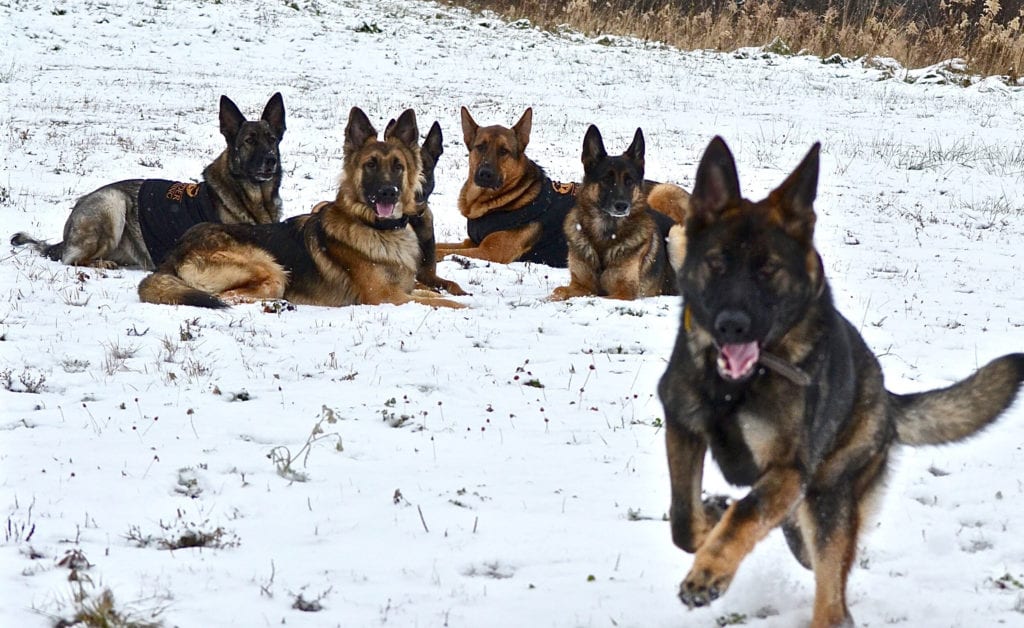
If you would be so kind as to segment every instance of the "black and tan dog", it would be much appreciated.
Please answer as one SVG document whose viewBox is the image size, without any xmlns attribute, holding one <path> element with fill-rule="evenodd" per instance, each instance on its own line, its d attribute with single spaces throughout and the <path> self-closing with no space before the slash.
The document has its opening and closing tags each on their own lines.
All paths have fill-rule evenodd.
<svg viewBox="0 0 1024 628">
<path fill-rule="evenodd" d="M 282 174 L 279 146 L 285 131 L 285 110 L 281 93 L 276 93 L 267 102 L 260 120 L 248 121 L 229 97 L 221 96 L 219 113 L 220 129 L 228 146 L 203 172 L 203 182 L 198 184 L 161 180 L 127 180 L 106 185 L 78 199 L 64 227 L 62 242 L 51 245 L 20 232 L 10 238 L 13 245 L 31 245 L 48 258 L 70 265 L 102 267 L 132 266 L 150 270 L 159 265 L 184 233 L 192 226 L 201 222 L 215 222 L 229 224 L 254 224 L 275 223 L 281 219 L 282 204 L 278 193 Z"/>
<path fill-rule="evenodd" d="M 315 213 L 298 216 L 279 224 L 247 225 L 200 224 L 189 231 L 157 271 L 140 282 L 139 295 L 143 302 L 225 308 L 228 302 L 284 298 L 294 303 L 332 306 L 417 302 L 433 306 L 464 307 L 459 303 L 438 298 L 436 293 L 413 291 L 421 249 L 407 221 L 418 213 L 415 197 L 420 187 L 421 163 L 415 114 L 411 109 L 403 112 L 381 140 L 362 110 L 352 108 L 345 132 L 343 173 L 336 199 Z"/>
<path fill-rule="evenodd" d="M 429 198 L 435 187 L 435 171 L 437 162 L 443 152 L 443 138 L 440 124 L 435 120 L 420 146 L 420 153 L 422 165 L 421 189 L 416 196 L 418 214 L 409 218 L 409 223 L 417 237 L 421 252 L 419 268 L 416 277 L 418 286 L 433 290 L 443 290 L 454 295 L 464 295 L 468 294 L 456 282 L 442 278 L 437 275 L 436 242 L 434 229 L 433 214 L 429 205 Z M 321 202 L 314 207 L 313 212 L 320 211 L 329 202 Z M 389 132 L 396 121 L 392 119 L 388 123 L 384 134 Z"/>
<path fill-rule="evenodd" d="M 429 205 L 429 198 L 435 187 L 435 170 L 437 162 L 443 152 L 443 139 L 440 123 L 434 121 L 420 146 L 420 153 L 422 165 L 421 188 L 416 197 L 418 214 L 409 218 L 409 223 L 417 237 L 420 246 L 421 256 L 416 278 L 418 284 L 432 290 L 443 290 L 453 295 L 464 295 L 468 294 L 456 282 L 439 277 L 436 272 L 437 259 L 433 215 Z"/>
<path fill-rule="evenodd" d="M 714 138 L 700 162 L 686 225 L 686 253 L 679 277 L 684 307 L 678 338 L 658 391 L 664 407 L 671 490 L 671 527 L 674 544 L 696 556 L 678 594 L 687 606 L 706 606 L 725 592 L 744 557 L 774 528 L 781 525 L 796 560 L 814 571 L 816 585 L 812 627 L 853 626 L 845 598 L 846 582 L 873 499 L 883 487 L 892 445 L 956 443 L 990 424 L 1011 405 L 1024 379 L 1024 353 L 1007 355 L 990 362 L 968 378 L 944 389 L 900 396 L 885 390 L 880 364 L 854 326 L 835 309 L 825 272 L 813 242 L 820 147 L 816 144 L 795 171 L 765 199 L 755 203 L 741 197 L 734 159 L 722 139 Z M 702 468 L 708 447 L 727 481 L 751 490 L 723 512 L 701 501 Z"/>
<path fill-rule="evenodd" d="M 555 300 L 591 295 L 628 300 L 650 296 L 676 294 L 676 275 L 669 261 L 666 242 L 671 228 L 683 229 L 670 218 L 648 208 L 644 186 L 645 145 L 642 130 L 638 128 L 630 145 L 622 155 L 613 157 L 607 154 L 599 128 L 591 124 L 585 135 L 582 154 L 584 177 L 576 196 L 576 203 L 564 222 L 564 233 L 568 246 L 568 265 L 571 279 L 569 285 L 556 288 L 551 297 Z"/>
<path fill-rule="evenodd" d="M 451 253 L 502 263 L 525 261 L 560 267 L 566 267 L 568 252 L 563 227 L 566 216 L 574 204 L 578 184 L 553 182 L 542 168 L 526 156 L 532 125 L 532 108 L 528 108 L 512 128 L 497 125 L 479 127 L 466 107 L 461 110 L 464 142 L 469 150 L 469 175 L 460 192 L 458 206 L 467 223 L 468 238 L 460 243 L 442 243 L 437 246 L 438 260 Z M 649 206 L 681 223 L 685 218 L 688 194 L 675 185 L 643 182 Z"/>
</svg>

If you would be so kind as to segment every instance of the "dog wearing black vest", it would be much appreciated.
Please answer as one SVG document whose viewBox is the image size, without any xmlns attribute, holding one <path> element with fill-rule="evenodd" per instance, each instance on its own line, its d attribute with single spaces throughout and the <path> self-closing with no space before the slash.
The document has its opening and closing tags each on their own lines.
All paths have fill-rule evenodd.
<svg viewBox="0 0 1024 628">
<path fill-rule="evenodd" d="M 227 144 L 226 149 L 204 170 L 202 183 L 189 183 L 158 179 L 132 179 L 109 184 L 79 198 L 65 224 L 61 243 L 49 244 L 21 231 L 10 238 L 13 246 L 30 245 L 46 257 L 69 265 L 108 268 L 123 266 L 152 270 L 160 264 L 189 228 L 203 222 L 234 224 L 262 224 L 279 222 L 283 210 L 279 192 L 282 176 L 279 146 L 285 131 L 285 110 L 281 93 L 276 93 L 269 99 L 259 120 L 249 122 L 230 98 L 221 95 L 219 115 L 220 130 Z"/>
<path fill-rule="evenodd" d="M 532 128 L 532 108 L 527 108 L 518 122 L 510 128 L 499 125 L 480 127 L 465 106 L 461 110 L 464 141 L 469 151 L 469 173 L 458 198 L 458 208 L 467 221 L 467 239 L 459 243 L 438 243 L 437 258 L 441 259 L 450 254 L 502 263 L 523 261 L 563 268 L 568 264 L 568 247 L 563 229 L 566 217 L 576 202 L 578 184 L 552 181 L 541 167 L 525 155 Z M 643 181 L 649 207 L 681 223 L 685 220 L 689 194 L 675 185 Z"/>
</svg>

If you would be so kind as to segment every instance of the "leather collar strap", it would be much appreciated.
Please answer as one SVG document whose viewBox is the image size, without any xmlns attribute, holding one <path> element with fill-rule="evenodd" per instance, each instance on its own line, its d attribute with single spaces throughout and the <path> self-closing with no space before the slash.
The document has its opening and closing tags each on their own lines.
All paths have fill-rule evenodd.
<svg viewBox="0 0 1024 628">
<path fill-rule="evenodd" d="M 409 222 L 408 216 L 403 215 L 399 218 L 395 219 L 386 219 L 376 218 L 372 226 L 376 229 L 381 230 L 396 230 L 401 229 L 407 226 Z"/>
</svg>

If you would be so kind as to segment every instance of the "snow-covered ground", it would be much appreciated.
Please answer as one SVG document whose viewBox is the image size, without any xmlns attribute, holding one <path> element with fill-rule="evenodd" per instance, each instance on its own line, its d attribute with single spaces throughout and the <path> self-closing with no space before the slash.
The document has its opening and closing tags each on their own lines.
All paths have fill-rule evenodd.
<svg viewBox="0 0 1024 628">
<path fill-rule="evenodd" d="M 69 268 L 5 246 L 0 255 L 0 412 L 0 506 L 6 519 L 0 551 L 0 626 L 44 626 L 69 615 L 75 574 L 88 594 L 110 589 L 118 607 L 177 626 L 709 626 L 717 620 L 752 626 L 797 626 L 809 620 L 814 578 L 791 558 L 777 531 L 753 551 L 726 596 L 707 609 L 687 611 L 674 596 L 692 558 L 672 546 L 667 522 L 668 482 L 655 382 L 664 368 L 680 317 L 678 299 L 544 301 L 568 272 L 540 266 L 441 263 L 440 272 L 473 292 L 463 312 L 417 306 L 279 309 L 252 304 L 218 312 L 140 304 L 135 293 L 140 271 Z M 431 3 L 388 1 L 0 1 L 3 169 L 0 175 L 0 234 L 22 230 L 57 239 L 75 197 L 121 177 L 195 178 L 221 148 L 216 100 L 226 93 L 251 117 L 279 90 L 287 106 L 285 208 L 292 216 L 335 194 L 346 113 L 358 104 L 379 124 L 413 106 L 424 130 L 436 118 L 447 136 L 433 201 L 440 241 L 461 239 L 464 227 L 455 203 L 467 166 L 457 112 L 465 104 L 481 124 L 512 124 L 528 105 L 535 109 L 530 155 L 562 181 L 580 177 L 579 151 L 587 123 L 599 124 L 611 153 L 623 151 L 637 125 L 646 132 L 648 176 L 691 186 L 700 153 L 714 134 L 725 136 L 736 156 L 745 193 L 757 199 L 781 181 L 815 140 L 823 143 L 816 237 L 839 305 L 881 356 L 889 387 L 899 392 L 945 385 L 998 354 L 1024 349 L 1024 93 L 987 80 L 970 88 L 906 83 L 862 64 L 827 65 L 814 58 L 677 51 L 631 40 L 592 41 L 571 32 L 555 35 Z M 902 451 L 850 580 L 850 603 L 857 625 L 984 626 L 1024 624 L 1024 408 L 1019 404 L 995 428 L 963 445 Z M 190 532 L 207 536 L 211 546 L 170 551 L 162 546 Z M 707 485 L 731 491 L 710 464 Z"/>
</svg>

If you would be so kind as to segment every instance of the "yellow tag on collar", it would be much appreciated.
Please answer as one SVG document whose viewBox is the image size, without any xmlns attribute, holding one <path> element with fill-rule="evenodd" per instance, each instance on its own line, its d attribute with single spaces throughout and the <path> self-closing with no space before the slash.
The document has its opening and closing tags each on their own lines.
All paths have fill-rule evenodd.
<svg viewBox="0 0 1024 628">
<path fill-rule="evenodd" d="M 689 305 L 685 305 L 683 315 L 683 326 L 684 330 L 688 333 L 692 331 L 692 314 Z"/>
</svg>

